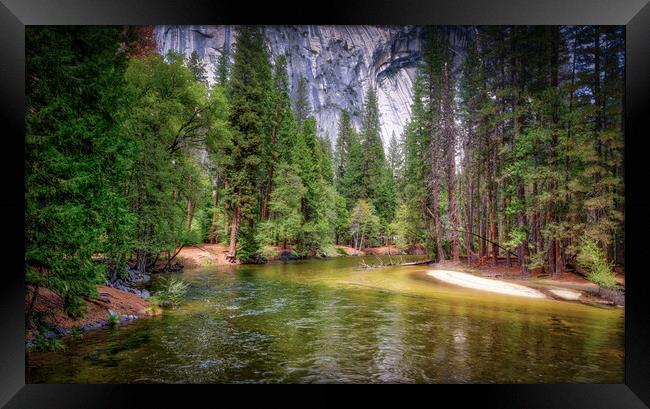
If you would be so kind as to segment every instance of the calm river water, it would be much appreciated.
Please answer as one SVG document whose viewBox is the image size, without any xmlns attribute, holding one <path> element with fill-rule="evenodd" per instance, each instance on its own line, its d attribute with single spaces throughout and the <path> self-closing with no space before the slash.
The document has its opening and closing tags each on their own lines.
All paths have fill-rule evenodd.
<svg viewBox="0 0 650 409">
<path fill-rule="evenodd" d="M 186 302 L 177 310 L 166 310 L 162 316 L 143 319 L 112 329 L 91 331 L 76 339 L 68 339 L 68 352 L 27 353 L 26 383 L 94 383 L 337 382 L 534 383 L 624 383 L 624 317 L 622 309 L 592 307 L 576 303 L 495 295 L 442 284 L 425 275 L 426 265 L 366 270 L 356 269 L 361 258 L 345 257 L 254 266 L 216 267 L 186 271 L 180 275 L 191 284 Z"/>
</svg>

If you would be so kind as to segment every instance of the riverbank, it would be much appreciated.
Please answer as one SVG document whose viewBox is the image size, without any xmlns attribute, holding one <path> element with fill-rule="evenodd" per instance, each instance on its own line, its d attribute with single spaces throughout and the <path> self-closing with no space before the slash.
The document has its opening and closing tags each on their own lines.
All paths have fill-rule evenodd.
<svg viewBox="0 0 650 409">
<path fill-rule="evenodd" d="M 181 262 L 185 268 L 190 268 L 231 265 L 238 264 L 238 262 L 232 263 L 227 258 L 228 250 L 228 246 L 221 244 L 201 244 L 199 245 L 187 246 L 181 249 L 176 258 Z M 349 246 L 335 245 L 336 253 L 331 255 L 332 257 L 345 256 L 391 255 L 407 254 L 397 246 L 386 246 L 365 248 L 358 250 Z M 283 248 L 280 246 L 268 246 L 264 250 L 262 255 L 269 261 L 283 261 L 299 259 L 291 248 Z M 414 254 L 421 254 L 416 251 Z"/>
<path fill-rule="evenodd" d="M 501 294 L 533 298 L 547 298 L 543 293 L 525 286 L 497 280 L 484 278 L 467 273 L 448 270 L 431 270 L 426 274 L 443 282 L 456 285 L 467 288 Z"/>
<path fill-rule="evenodd" d="M 36 327 L 28 331 L 26 337 L 26 346 L 31 347 L 36 344 L 39 339 L 51 340 L 73 334 L 113 325 L 110 320 L 111 313 L 117 315 L 117 323 L 121 324 L 156 314 L 156 310 L 151 308 L 151 304 L 140 295 L 103 285 L 99 285 L 97 291 L 99 296 L 95 299 L 86 298 L 82 300 L 82 307 L 85 313 L 83 317 L 76 319 L 69 317 L 63 310 L 63 298 L 47 288 L 39 288 L 34 307 L 33 315 L 37 323 Z M 28 298 L 32 293 L 32 288 L 28 288 Z"/>
<path fill-rule="evenodd" d="M 570 272 L 565 272 L 555 275 L 543 274 L 538 271 L 532 271 L 528 274 L 521 274 L 517 267 L 485 265 L 475 265 L 471 266 L 461 263 L 444 262 L 431 265 L 435 268 L 426 274 L 446 283 L 483 291 L 519 296 L 530 296 L 533 292 L 542 294 L 546 298 L 568 301 L 575 301 L 590 305 L 624 306 L 624 275 L 618 273 L 616 279 L 620 286 L 616 289 L 609 289 L 603 288 L 587 280 L 581 275 Z"/>
<path fill-rule="evenodd" d="M 511 382 L 620 382 L 624 360 L 624 311 L 612 308 L 594 308 L 578 303 L 493 295 L 437 282 L 426 274 L 428 266 L 395 267 L 359 270 L 360 257 L 335 257 L 288 263 L 277 262 L 246 267 L 186 269 L 181 278 L 191 284 L 180 308 L 166 309 L 162 318 L 145 319 L 110 330 L 104 329 L 65 339 L 67 350 L 42 353 L 35 350 L 26 357 L 26 378 L 32 383 L 212 383 L 245 382 L 272 383 L 325 382 Z M 519 373 L 513 373 L 511 360 L 494 358 L 533 355 Z M 379 357 L 397 366 L 368 365 Z M 600 363 L 598 367 L 586 367 L 585 362 Z M 286 365 L 288 355 L 296 365 Z M 373 255 L 365 260 L 379 262 Z M 403 257 L 407 261 L 420 257 Z M 442 356 L 435 351 L 448 351 Z"/>
</svg>

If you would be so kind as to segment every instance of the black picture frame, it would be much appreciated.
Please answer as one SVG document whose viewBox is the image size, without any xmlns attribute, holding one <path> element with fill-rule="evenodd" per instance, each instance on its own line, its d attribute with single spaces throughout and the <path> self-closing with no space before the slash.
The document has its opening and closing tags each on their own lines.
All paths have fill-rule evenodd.
<svg viewBox="0 0 650 409">
<path fill-rule="evenodd" d="M 3 178 L 0 200 L 4 230 L 3 273 L 0 282 L 0 404 L 8 408 L 55 408 L 62 407 L 105 408 L 150 406 L 153 400 L 165 406 L 179 402 L 190 408 L 197 399 L 209 398 L 216 406 L 230 393 L 203 387 L 179 392 L 173 388 L 148 386 L 144 389 L 135 385 L 25 385 L 24 320 L 24 177 L 20 152 L 24 147 L 24 65 L 25 25 L 192 24 L 279 24 L 302 23 L 325 24 L 598 24 L 626 25 L 626 109 L 625 140 L 626 232 L 625 383 L 616 385 L 489 385 L 435 386 L 406 394 L 421 399 L 434 396 L 437 403 L 452 397 L 455 407 L 477 398 L 482 406 L 493 404 L 499 407 L 537 408 L 642 408 L 650 406 L 650 306 L 647 274 L 644 268 L 650 213 L 650 201 L 644 145 L 650 126 L 647 115 L 650 102 L 650 6 L 647 0 L 551 0 L 526 2 L 514 0 L 485 1 L 451 0 L 444 2 L 368 0 L 314 3 L 303 2 L 269 2 L 263 3 L 222 1 L 124 0 L 100 1 L 66 0 L 0 0 L 0 123 L 4 132 L 2 146 L 5 150 L 0 163 Z M 397 398 L 404 404 L 405 394 L 376 389 L 369 393 L 379 400 Z M 287 401 L 286 393 L 270 392 L 267 387 L 263 393 L 271 399 Z M 336 402 L 335 394 L 321 394 L 318 403 Z M 249 396 L 236 393 L 248 402 Z"/>
</svg>

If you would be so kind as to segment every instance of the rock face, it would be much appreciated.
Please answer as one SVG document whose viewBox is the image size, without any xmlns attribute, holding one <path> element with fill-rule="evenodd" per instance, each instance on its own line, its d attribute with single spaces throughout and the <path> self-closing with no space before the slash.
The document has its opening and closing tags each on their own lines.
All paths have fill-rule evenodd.
<svg viewBox="0 0 650 409">
<path fill-rule="evenodd" d="M 423 27 L 413 26 L 388 27 L 384 26 L 265 26 L 264 30 L 271 57 L 286 54 L 288 74 L 294 91 L 301 75 L 308 80 L 310 101 L 317 120 L 320 134 L 329 138 L 332 142 L 336 139 L 338 118 L 342 109 L 349 110 L 357 130 L 360 126 L 363 98 L 369 86 L 375 86 L 377 90 L 382 126 L 382 138 L 386 146 L 393 132 L 399 138 L 410 115 L 415 68 L 420 59 L 425 34 Z M 236 44 L 236 26 L 156 26 L 156 35 L 159 53 L 165 54 L 170 50 L 189 56 L 195 50 L 206 64 L 210 82 L 214 82 L 214 73 L 220 53 Z M 450 45 L 460 49 L 464 43 L 465 31 L 456 28 Z"/>
</svg>

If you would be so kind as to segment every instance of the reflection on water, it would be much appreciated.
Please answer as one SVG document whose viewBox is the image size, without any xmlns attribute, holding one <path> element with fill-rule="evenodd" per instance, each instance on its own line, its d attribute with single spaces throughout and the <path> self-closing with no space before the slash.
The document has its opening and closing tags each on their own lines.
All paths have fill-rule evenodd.
<svg viewBox="0 0 650 409">
<path fill-rule="evenodd" d="M 463 289 L 439 283 L 425 276 L 426 266 L 357 270 L 358 257 L 279 264 L 188 271 L 181 275 L 192 284 L 186 302 L 180 309 L 114 329 L 87 333 L 77 340 L 70 340 L 67 353 L 29 353 L 27 357 L 27 382 L 32 383 L 271 382 L 350 382 L 533 383 L 622 383 L 624 355 L 623 310 L 596 308 L 575 303 L 504 296 Z"/>
</svg>

